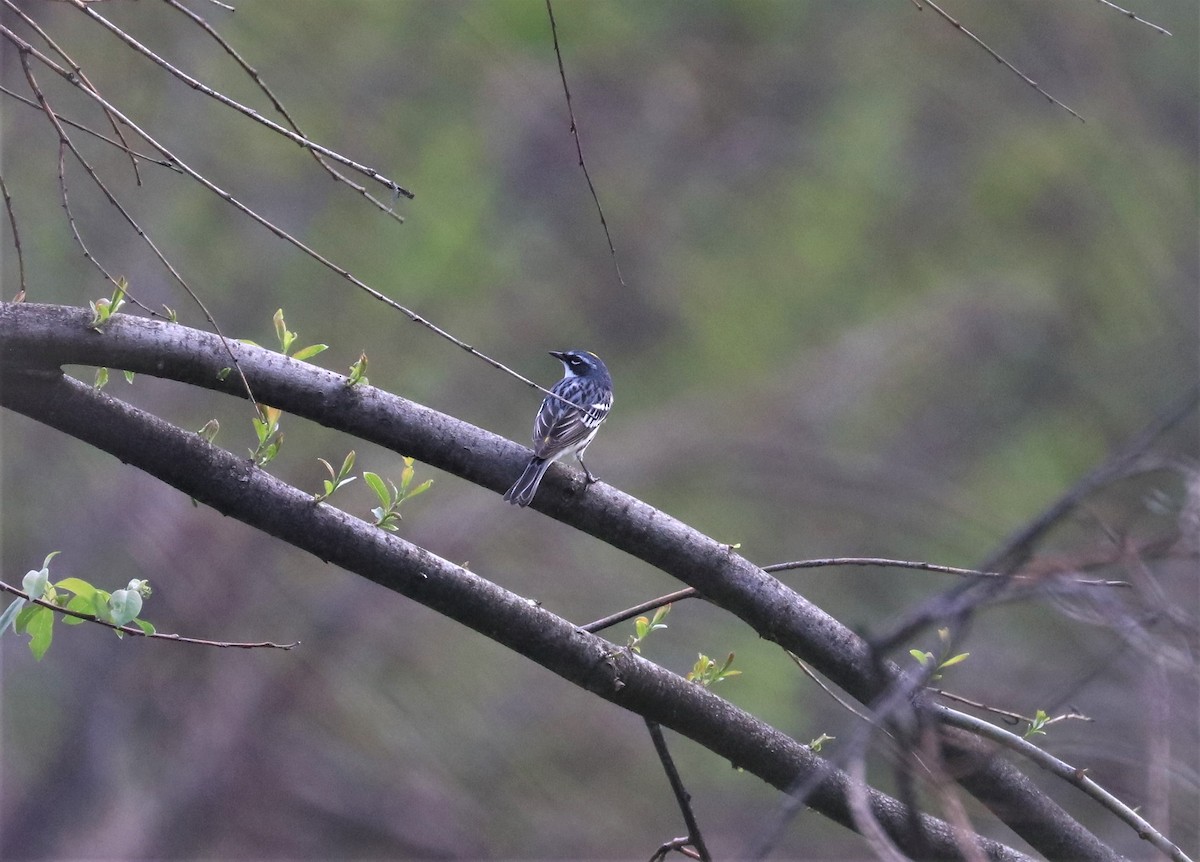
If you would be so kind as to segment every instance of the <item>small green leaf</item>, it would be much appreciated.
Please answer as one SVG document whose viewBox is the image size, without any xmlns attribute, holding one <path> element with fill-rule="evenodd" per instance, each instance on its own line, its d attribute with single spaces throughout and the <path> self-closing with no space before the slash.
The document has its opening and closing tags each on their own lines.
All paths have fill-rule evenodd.
<svg viewBox="0 0 1200 862">
<path fill-rule="evenodd" d="M 67 590 L 73 593 L 78 597 L 83 598 L 90 601 L 91 597 L 96 591 L 96 587 L 89 583 L 77 577 L 69 577 L 55 582 L 55 586 L 60 589 Z"/>
<path fill-rule="evenodd" d="M 390 497 L 386 486 L 383 479 L 376 473 L 366 470 L 363 474 L 364 481 L 370 486 L 383 505 L 387 506 L 390 501 Z"/>
<path fill-rule="evenodd" d="M 140 618 L 132 620 L 132 624 L 136 625 L 147 635 L 153 635 L 156 631 L 155 627 L 149 622 Z"/>
<path fill-rule="evenodd" d="M 292 358 L 303 361 L 328 349 L 328 345 L 324 344 L 314 344 L 297 351 Z"/>
<path fill-rule="evenodd" d="M 133 384 L 135 377 L 135 372 L 125 370 L 123 373 L 126 380 L 128 384 Z"/>
<path fill-rule="evenodd" d="M 34 605 L 34 611 L 27 620 L 25 627 L 25 631 L 31 638 L 29 646 L 36 660 L 40 661 L 49 647 L 53 636 L 53 628 L 55 613 L 48 608 Z"/>
<path fill-rule="evenodd" d="M 933 658 L 932 654 L 918 649 L 910 649 L 909 654 L 923 666 L 927 665 Z"/>
<path fill-rule="evenodd" d="M 949 667 L 962 662 L 970 655 L 970 652 L 959 654 L 942 662 L 940 666 L 942 668 Z"/>
<path fill-rule="evenodd" d="M 421 494 L 428 490 L 432 485 L 434 481 L 433 479 L 428 479 L 406 494 L 406 498 L 411 498 Z"/>
<path fill-rule="evenodd" d="M 94 610 L 93 597 L 89 595 L 87 597 L 76 595 L 69 600 L 66 605 L 67 609 L 94 616 Z M 67 625 L 76 625 L 81 624 L 87 620 L 72 616 L 63 616 L 63 622 Z"/>
<path fill-rule="evenodd" d="M 93 387 L 96 391 L 100 391 L 107 385 L 109 378 L 109 372 L 107 367 L 99 367 L 96 371 Z"/>
<path fill-rule="evenodd" d="M 224 367 L 218 372 L 217 377 L 218 381 L 224 381 L 228 378 L 232 371 L 232 367 Z"/>
</svg>

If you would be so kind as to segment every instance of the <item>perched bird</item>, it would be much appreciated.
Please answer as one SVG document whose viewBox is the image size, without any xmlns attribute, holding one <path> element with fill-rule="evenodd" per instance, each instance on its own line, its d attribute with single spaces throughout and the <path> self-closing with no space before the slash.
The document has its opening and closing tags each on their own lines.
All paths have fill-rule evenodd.
<svg viewBox="0 0 1200 862">
<path fill-rule="evenodd" d="M 611 376 L 602 360 L 592 352 L 571 350 L 549 352 L 563 364 L 566 375 L 552 387 L 551 392 L 543 401 L 535 420 L 533 434 L 533 455 L 522 474 L 504 496 L 508 502 L 524 507 L 532 501 L 542 478 L 551 463 L 567 454 L 574 454 L 585 471 L 589 485 L 596 480 L 583 461 L 583 454 L 610 411 L 613 403 L 613 392 Z"/>
</svg>

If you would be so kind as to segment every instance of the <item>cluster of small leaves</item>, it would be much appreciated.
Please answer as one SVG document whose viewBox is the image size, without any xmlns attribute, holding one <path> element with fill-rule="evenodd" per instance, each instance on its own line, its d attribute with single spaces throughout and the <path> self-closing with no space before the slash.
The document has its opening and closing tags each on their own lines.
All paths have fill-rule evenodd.
<svg viewBox="0 0 1200 862">
<path fill-rule="evenodd" d="M 64 625 L 77 625 L 88 620 L 75 616 L 63 616 L 50 607 L 34 602 L 38 600 L 117 626 L 135 625 L 148 635 L 155 632 L 153 624 L 138 618 L 144 600 L 151 592 L 148 580 L 132 579 L 125 588 L 108 593 L 79 578 L 71 577 L 50 583 L 49 562 L 60 553 L 56 551 L 47 555 L 40 570 L 31 570 L 23 577 L 22 588 L 25 595 L 17 597 L 0 615 L 0 635 L 11 625 L 16 633 L 30 636 L 30 648 L 36 660 L 41 660 L 52 642 L 54 621 L 61 615 Z M 123 632 L 117 631 L 117 636 L 123 636 Z"/>
<path fill-rule="evenodd" d="M 282 414 L 281 409 L 259 404 L 260 415 L 253 417 L 252 422 L 257 440 L 257 446 L 250 451 L 251 458 L 255 465 L 260 467 L 273 460 L 277 456 L 282 444 L 284 436 L 278 424 Z"/>
<path fill-rule="evenodd" d="M 124 278 L 119 278 L 111 298 L 102 298 L 95 301 L 88 301 L 92 316 L 89 326 L 98 332 L 118 310 L 124 305 L 128 284 Z"/>
<path fill-rule="evenodd" d="M 272 318 L 276 335 L 280 345 L 280 350 L 282 354 L 297 360 L 306 360 L 328 349 L 328 344 L 313 344 L 298 350 L 294 355 L 290 353 L 292 347 L 297 337 L 297 333 L 288 330 L 284 319 L 282 308 L 275 312 Z"/>
<path fill-rule="evenodd" d="M 938 636 L 943 645 L 940 658 L 929 652 L 914 648 L 909 651 L 910 655 L 923 667 L 934 666 L 934 672 L 930 677 L 930 681 L 936 681 L 942 678 L 942 670 L 962 662 L 968 657 L 970 653 L 960 653 L 953 656 L 948 656 L 950 635 L 949 629 L 944 627 L 938 629 Z"/>
<path fill-rule="evenodd" d="M 320 502 L 326 499 L 337 490 L 355 480 L 355 476 L 349 475 L 354 466 L 356 455 L 355 451 L 351 450 L 345 458 L 339 470 L 335 471 L 330 463 L 322 458 L 317 458 L 331 477 L 323 480 L 324 492 L 314 495 L 314 502 Z"/>
<path fill-rule="evenodd" d="M 649 618 L 642 616 L 637 617 L 634 622 L 635 628 L 635 634 L 630 636 L 627 644 L 627 648 L 640 654 L 642 644 L 649 634 L 660 629 L 666 629 L 667 625 L 662 621 L 671 610 L 671 605 L 667 604 L 655 610 L 653 617 Z"/>
<path fill-rule="evenodd" d="M 1027 739 L 1036 735 L 1046 735 L 1045 727 L 1050 723 L 1050 718 L 1044 710 L 1038 708 L 1034 717 L 1029 726 L 1022 736 Z"/>
<path fill-rule="evenodd" d="M 359 358 L 349 367 L 350 373 L 347 383 L 348 386 L 353 387 L 361 384 L 365 385 L 369 384 L 369 380 L 366 374 L 368 363 L 368 359 L 366 353 L 362 352 Z"/>
<path fill-rule="evenodd" d="M 707 687 L 729 677 L 742 674 L 740 670 L 731 669 L 735 654 L 731 652 L 722 664 L 718 665 L 716 661 L 701 653 L 693 667 L 685 677 L 689 680 Z"/>
<path fill-rule="evenodd" d="M 400 508 L 404 502 L 427 491 L 434 481 L 430 478 L 413 488 L 412 483 L 415 475 L 414 458 L 405 456 L 404 460 L 405 466 L 402 473 L 399 489 L 391 480 L 385 480 L 377 474 L 369 471 L 363 473 L 364 480 L 372 488 L 380 502 L 380 506 L 372 508 L 372 513 L 375 517 L 373 524 L 387 530 L 394 531 L 398 528 L 398 522 L 402 519 Z"/>
</svg>

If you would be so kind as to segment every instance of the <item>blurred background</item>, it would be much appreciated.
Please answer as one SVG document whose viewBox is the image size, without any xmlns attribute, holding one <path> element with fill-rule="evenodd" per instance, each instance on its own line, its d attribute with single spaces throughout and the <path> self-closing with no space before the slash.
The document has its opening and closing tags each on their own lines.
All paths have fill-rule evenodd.
<svg viewBox="0 0 1200 862">
<path fill-rule="evenodd" d="M 616 409 L 588 456 L 593 472 L 763 563 L 855 554 L 973 566 L 1197 382 L 1198 20 L 1193 2 L 1166 0 L 1135 9 L 1174 33 L 1168 38 L 1097 3 L 949 2 L 946 9 L 1088 122 L 1049 103 L 940 19 L 908 2 L 557 2 L 556 21 L 584 149 L 626 278 L 620 285 L 576 156 L 544 4 L 538 0 L 315 0 L 193 5 L 262 75 L 310 136 L 415 190 L 399 224 L 328 178 L 304 152 L 165 75 L 67 4 L 17 0 L 125 111 L 196 169 L 357 276 L 480 349 L 548 386 L 561 370 L 546 350 L 585 347 L 604 357 L 616 379 Z M 246 652 L 120 639 L 91 626 L 61 627 L 42 663 L 11 633 L 0 639 L 0 856 L 7 858 L 644 858 L 684 829 L 641 722 L 430 611 L 232 522 L 84 445 L 7 412 L 2 415 L 2 580 L 15 585 L 53 549 L 52 577 L 80 576 L 110 590 L 147 577 L 155 590 L 142 615 L 163 631 L 213 639 L 302 641 L 294 652 Z M 1008 604 L 977 620 L 944 687 L 1014 712 L 1079 710 L 1096 721 L 1058 723 L 1040 742 L 1160 822 L 1186 851 L 1200 850 L 1196 640 L 1196 415 L 1156 442 L 1152 469 L 1093 496 L 1039 548 L 1035 565 L 1139 581 L 1141 589 Z M 300 344 L 329 343 L 315 363 L 342 373 L 365 350 L 372 383 L 526 444 L 537 395 L 381 306 L 183 177 L 147 164 L 136 187 L 127 158 L 77 136 L 98 170 L 231 335 L 275 345 L 270 316 L 281 306 Z M 490 492 L 417 464 L 435 486 L 405 509 L 401 535 L 581 624 L 679 587 L 662 573 Z M 674 671 L 732 651 L 742 673 L 717 691 L 804 742 L 825 733 L 849 739 L 855 724 L 778 651 L 712 607 L 678 604 L 644 654 Z M 3 96 L 3 171 L 18 218 L 31 301 L 83 305 L 112 291 L 72 241 L 57 185 L 57 139 L 42 114 Z M 832 569 L 784 575 L 799 592 L 864 634 L 885 632 L 924 598 L 952 586 L 947 576 L 887 569 Z M 203 328 L 203 317 L 75 165 L 67 163 L 73 213 L 89 250 L 141 300 Z M 713 853 L 736 857 L 771 819 L 780 796 L 688 741 L 671 740 Z M 166 3 L 93 3 L 93 8 L 205 83 L 268 114 L 270 106 L 215 42 Z M 131 387 L 115 372 L 107 390 L 191 429 L 219 417 L 221 445 L 242 453 L 254 444 L 247 405 L 140 375 Z M 401 457 L 284 416 L 285 445 L 271 472 L 308 490 L 353 447 L 359 466 L 399 480 Z M 863 859 L 867 846 L 843 828 L 803 814 L 777 849 L 777 858 Z M 1060 782 L 1034 777 L 1119 852 L 1148 859 L 1150 849 L 1127 828 Z M 46 70 L 34 72 L 57 110 L 99 129 L 104 119 Z M 0 48 L 3 86 L 28 93 L 16 50 Z M 363 517 L 375 502 L 360 480 L 334 502 Z M 17 293 L 17 262 L 4 228 L 3 298 Z M 1176 542 L 1165 560 L 1129 550 L 1163 537 Z M 1166 624 L 1142 603 L 1152 593 L 1182 618 Z M 980 813 L 981 830 L 1020 846 L 1013 834 Z M 0 22 L 34 39 L 8 9 Z M 884 761 L 871 774 L 890 787 Z"/>
</svg>

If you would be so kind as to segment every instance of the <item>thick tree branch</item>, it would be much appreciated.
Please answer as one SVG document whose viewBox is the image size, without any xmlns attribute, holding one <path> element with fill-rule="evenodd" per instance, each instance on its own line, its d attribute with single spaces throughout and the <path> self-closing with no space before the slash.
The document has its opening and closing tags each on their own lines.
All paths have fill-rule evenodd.
<svg viewBox="0 0 1200 862">
<path fill-rule="evenodd" d="M 587 487 L 570 467 L 553 464 L 532 507 L 659 568 L 698 590 L 706 599 L 739 617 L 763 636 L 799 656 L 864 704 L 884 695 L 897 673 L 892 665 L 878 663 L 863 639 L 739 554 L 660 511 L 601 482 Z M 234 349 L 259 398 L 273 406 L 411 456 L 501 494 L 528 459 L 528 450 L 496 435 L 372 387 L 348 387 L 344 377 L 254 346 L 235 344 Z M 170 324 L 116 314 L 99 334 L 89 328 L 85 310 L 52 306 L 0 304 L 0 367 L 53 369 L 63 364 L 101 365 L 172 379 L 240 396 L 239 387 L 219 373 L 229 362 L 216 336 Z M 995 757 L 991 749 L 961 730 L 944 730 L 959 782 L 1042 854 L 1059 859 L 1113 859 L 1117 856 L 1011 765 Z"/>
<path fill-rule="evenodd" d="M 802 745 L 707 690 L 602 639 L 475 574 L 328 505 L 203 439 L 54 371 L 18 371 L 8 367 L 0 380 L 0 403 L 77 438 L 147 472 L 202 503 L 412 599 L 487 636 L 600 697 L 679 732 L 775 786 L 785 788 L 803 774 L 820 776 L 809 806 L 853 829 L 849 779 Z M 905 806 L 881 793 L 868 791 L 869 811 L 899 846 L 910 849 L 934 847 L 941 858 L 956 855 L 955 833 L 948 824 L 922 814 L 917 832 Z M 990 860 L 1018 860 L 1028 858 L 1000 843 L 982 842 Z"/>
</svg>

